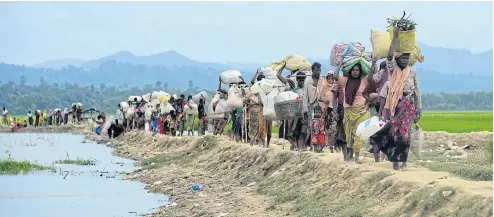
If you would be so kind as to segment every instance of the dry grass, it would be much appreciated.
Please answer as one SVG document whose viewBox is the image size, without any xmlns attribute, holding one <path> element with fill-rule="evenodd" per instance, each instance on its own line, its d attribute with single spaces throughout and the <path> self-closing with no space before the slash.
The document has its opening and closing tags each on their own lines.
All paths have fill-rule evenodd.
<svg viewBox="0 0 494 217">
<path fill-rule="evenodd" d="M 199 140 L 197 144 L 185 150 L 173 151 L 178 149 L 174 146 L 171 153 L 156 156 L 142 162 L 143 165 L 155 164 L 151 169 L 164 170 L 164 166 L 175 164 L 185 169 L 190 167 L 203 172 L 213 179 L 221 179 L 222 186 L 215 184 L 215 188 L 225 188 L 233 192 L 237 188 L 245 188 L 249 183 L 256 182 L 254 194 L 268 196 L 270 203 L 265 206 L 265 212 L 277 211 L 299 216 L 333 216 L 337 217 L 386 216 L 492 216 L 492 197 L 471 197 L 450 187 L 426 186 L 395 179 L 392 172 L 378 171 L 364 171 L 356 167 L 343 164 L 326 164 L 313 155 L 305 153 L 296 153 L 284 150 L 260 149 L 219 140 L 215 137 L 206 137 Z M 474 205 L 464 199 L 469 199 L 476 201 Z"/>
<path fill-rule="evenodd" d="M 478 150 L 467 151 L 467 159 L 459 159 L 443 156 L 443 153 L 435 151 L 422 153 L 422 157 L 420 160 L 412 156 L 410 161 L 434 171 L 439 171 L 448 172 L 454 175 L 467 179 L 477 181 L 493 181 L 493 160 L 492 141 L 489 141 L 487 145 L 481 146 Z"/>
</svg>

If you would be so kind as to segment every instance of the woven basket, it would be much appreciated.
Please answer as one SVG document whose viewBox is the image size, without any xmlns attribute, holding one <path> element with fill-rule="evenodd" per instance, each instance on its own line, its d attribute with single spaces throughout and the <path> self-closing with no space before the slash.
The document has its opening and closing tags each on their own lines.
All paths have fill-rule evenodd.
<svg viewBox="0 0 494 217">
<path fill-rule="evenodd" d="M 299 118 L 303 116 L 303 104 L 302 100 L 289 100 L 291 101 L 287 101 L 276 103 L 274 106 L 277 118 L 281 120 L 289 120 Z"/>
</svg>

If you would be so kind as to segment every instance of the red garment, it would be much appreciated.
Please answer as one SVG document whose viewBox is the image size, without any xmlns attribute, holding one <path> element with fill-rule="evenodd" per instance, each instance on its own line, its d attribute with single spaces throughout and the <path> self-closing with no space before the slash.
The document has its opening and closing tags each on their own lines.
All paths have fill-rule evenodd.
<svg viewBox="0 0 494 217">
<path fill-rule="evenodd" d="M 187 103 L 184 99 L 182 102 L 182 115 L 184 112 L 184 110 Z"/>
<path fill-rule="evenodd" d="M 323 146 L 325 146 L 326 142 L 325 141 L 324 118 L 313 118 L 310 127 L 312 136 L 311 138 L 312 144 Z"/>
<path fill-rule="evenodd" d="M 322 146 L 320 147 L 324 147 L 326 144 L 325 139 L 325 135 L 323 134 L 318 134 L 316 135 L 312 135 L 312 140 L 311 138 L 312 144 Z"/>
<path fill-rule="evenodd" d="M 158 122 L 159 130 L 160 134 L 164 134 L 165 132 L 164 133 L 163 122 L 161 118 L 158 120 Z"/>
</svg>

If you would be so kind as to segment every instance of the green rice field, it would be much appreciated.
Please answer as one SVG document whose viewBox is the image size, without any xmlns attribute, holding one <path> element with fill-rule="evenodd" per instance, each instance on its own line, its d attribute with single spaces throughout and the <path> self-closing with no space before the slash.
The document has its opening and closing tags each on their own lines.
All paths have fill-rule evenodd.
<svg viewBox="0 0 494 217">
<path fill-rule="evenodd" d="M 466 133 L 483 131 L 487 131 L 492 132 L 493 128 L 493 111 L 471 112 L 451 112 L 447 111 L 441 112 L 432 111 L 430 112 L 424 112 L 420 121 L 419 120 L 419 125 L 426 131 L 445 131 L 451 133 Z"/>
<path fill-rule="evenodd" d="M 451 133 L 465 133 L 486 131 L 491 132 L 493 131 L 493 111 L 475 111 L 471 112 L 465 111 L 427 111 L 423 113 L 423 114 L 419 124 L 425 131 L 443 131 Z M 278 127 L 276 127 L 272 130 L 277 133 L 278 131 Z"/>
</svg>

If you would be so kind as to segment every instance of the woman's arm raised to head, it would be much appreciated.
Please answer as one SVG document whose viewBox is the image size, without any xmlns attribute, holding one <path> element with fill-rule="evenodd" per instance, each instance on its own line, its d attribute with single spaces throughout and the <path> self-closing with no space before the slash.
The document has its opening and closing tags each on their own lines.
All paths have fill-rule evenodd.
<svg viewBox="0 0 494 217">
<path fill-rule="evenodd" d="M 222 89 L 221 88 L 221 84 L 222 80 L 221 79 L 221 75 L 219 78 L 219 83 L 218 90 Z"/>
<path fill-rule="evenodd" d="M 335 81 L 338 81 L 339 73 L 343 64 L 343 61 L 341 61 L 340 65 L 338 65 L 334 73 L 334 77 Z"/>
<path fill-rule="evenodd" d="M 387 60 L 389 61 L 393 60 L 394 56 L 394 46 L 399 35 L 400 30 L 398 29 L 400 28 L 394 27 L 393 28 L 393 37 L 391 41 L 389 50 L 388 51 L 388 55 Z"/>
<path fill-rule="evenodd" d="M 286 79 L 281 75 L 284 69 L 284 67 L 280 69 L 277 73 L 277 77 L 282 83 L 286 85 L 287 83 L 287 79 Z"/>
<path fill-rule="evenodd" d="M 378 68 L 376 64 L 377 62 L 377 58 L 373 56 L 372 61 L 372 65 L 370 71 L 370 72 L 367 76 L 367 80 L 368 82 L 372 82 L 375 74 L 377 74 L 379 72 Z"/>
<path fill-rule="evenodd" d="M 259 75 L 260 70 L 258 68 L 256 72 L 254 75 L 251 80 L 251 84 L 254 84 L 258 75 Z"/>
</svg>

